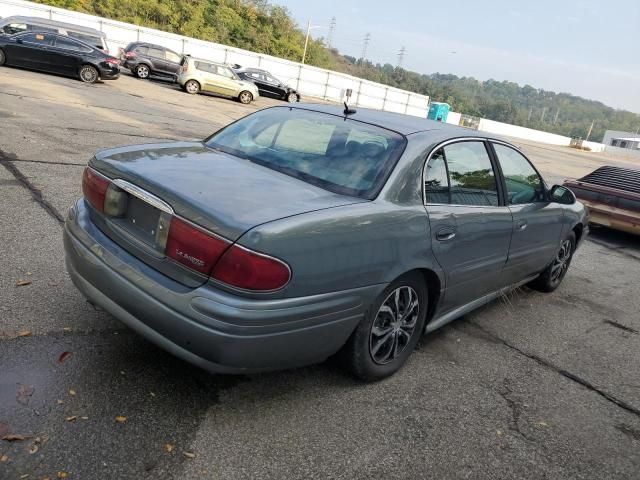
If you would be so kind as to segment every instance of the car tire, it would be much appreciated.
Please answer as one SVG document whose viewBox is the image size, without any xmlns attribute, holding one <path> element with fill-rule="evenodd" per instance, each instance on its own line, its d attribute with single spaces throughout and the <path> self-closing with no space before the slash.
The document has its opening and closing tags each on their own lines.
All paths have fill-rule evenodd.
<svg viewBox="0 0 640 480">
<path fill-rule="evenodd" d="M 392 375 L 401 368 L 411 354 L 423 334 L 428 302 L 428 291 L 423 277 L 418 273 L 409 273 L 398 278 L 385 289 L 367 310 L 363 318 L 341 351 L 338 356 L 344 366 L 357 378 L 364 381 L 377 381 Z M 417 301 L 412 310 L 407 311 L 407 307 Z"/>
<path fill-rule="evenodd" d="M 253 95 L 248 91 L 241 91 L 237 98 L 240 103 L 245 104 L 250 104 L 253 99 Z"/>
<path fill-rule="evenodd" d="M 144 64 L 140 64 L 135 67 L 134 72 L 135 76 L 141 79 L 148 79 L 150 74 L 150 69 L 148 65 Z"/>
<path fill-rule="evenodd" d="M 198 94 L 201 88 L 201 87 L 198 81 L 194 80 L 188 80 L 184 85 L 183 89 L 186 92 L 193 95 Z"/>
<path fill-rule="evenodd" d="M 574 232 L 571 232 L 561 243 L 555 258 L 549 266 L 535 279 L 529 283 L 529 287 L 542 292 L 549 293 L 558 288 L 567 272 L 571 262 L 576 245 L 576 237 Z"/>
<path fill-rule="evenodd" d="M 300 100 L 298 100 L 298 96 L 297 94 L 293 92 L 289 92 L 285 97 L 285 100 L 289 103 L 295 103 Z"/>
<path fill-rule="evenodd" d="M 83 65 L 79 71 L 79 77 L 82 82 L 92 84 L 98 81 L 99 77 L 99 73 L 97 69 L 91 65 Z"/>
<path fill-rule="evenodd" d="M 3 50 L 1 48 L 0 51 L 0 66 L 4 65 L 6 61 L 6 56 Z"/>
</svg>

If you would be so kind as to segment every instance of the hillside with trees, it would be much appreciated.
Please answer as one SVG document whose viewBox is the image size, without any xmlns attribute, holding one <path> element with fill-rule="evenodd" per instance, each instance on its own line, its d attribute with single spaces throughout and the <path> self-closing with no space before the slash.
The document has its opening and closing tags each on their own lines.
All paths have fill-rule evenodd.
<svg viewBox="0 0 640 480">
<path fill-rule="evenodd" d="M 491 80 L 482 81 L 472 78 L 440 73 L 422 74 L 395 67 L 389 64 L 376 64 L 342 54 L 335 49 L 329 50 L 321 39 L 310 40 L 307 55 L 307 63 L 430 96 L 433 101 L 448 102 L 454 111 L 569 136 L 585 137 L 593 121 L 594 127 L 590 139 L 600 141 L 606 129 L 636 131 L 640 126 L 640 115 L 630 112 L 611 108 L 598 101 L 589 100 L 566 93 L 557 93 L 511 82 Z M 300 62 L 304 44 L 304 32 L 295 23 L 286 8 L 270 4 L 267 0 L 35 0 L 41 3 L 88 13 L 284 58 Z"/>
</svg>

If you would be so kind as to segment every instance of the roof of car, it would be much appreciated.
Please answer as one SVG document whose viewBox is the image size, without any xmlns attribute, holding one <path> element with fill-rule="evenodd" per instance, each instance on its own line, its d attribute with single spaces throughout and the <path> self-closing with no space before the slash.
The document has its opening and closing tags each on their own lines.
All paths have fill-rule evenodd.
<svg viewBox="0 0 640 480">
<path fill-rule="evenodd" d="M 1 20 L 1 24 L 7 24 L 11 22 L 21 22 L 27 24 L 37 24 L 43 26 L 57 27 L 82 33 L 86 33 L 100 37 L 106 38 L 106 34 L 95 29 L 64 22 L 57 21 L 39 17 L 17 16 L 10 16 L 12 17 L 7 17 Z"/>
<path fill-rule="evenodd" d="M 355 109 L 357 113 L 349 114 L 349 118 L 376 125 L 395 131 L 404 135 L 425 131 L 438 130 L 449 132 L 454 136 L 481 136 L 486 137 L 486 135 L 482 135 L 474 130 L 464 128 L 420 117 L 390 112 L 358 107 L 349 107 Z M 344 116 L 344 106 L 332 104 L 304 103 L 299 103 L 288 107 L 311 110 L 335 115 Z"/>
</svg>

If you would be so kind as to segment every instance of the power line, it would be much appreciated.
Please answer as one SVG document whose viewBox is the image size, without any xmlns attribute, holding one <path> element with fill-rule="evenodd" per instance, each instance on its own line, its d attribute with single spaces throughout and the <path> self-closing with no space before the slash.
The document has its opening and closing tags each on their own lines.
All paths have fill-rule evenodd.
<svg viewBox="0 0 640 480">
<path fill-rule="evenodd" d="M 405 46 L 402 46 L 399 53 L 398 54 L 398 61 L 397 66 L 399 69 L 402 65 L 404 58 L 406 54 L 406 50 Z"/>
<path fill-rule="evenodd" d="M 332 44 L 334 32 L 336 24 L 336 18 L 337 17 L 333 16 L 330 23 L 327 41 L 328 48 L 330 49 L 332 48 Z"/>
<path fill-rule="evenodd" d="M 367 32 L 364 38 L 364 42 L 363 47 L 361 58 L 363 63 L 364 63 L 366 59 L 367 50 L 371 37 L 371 33 Z"/>
</svg>

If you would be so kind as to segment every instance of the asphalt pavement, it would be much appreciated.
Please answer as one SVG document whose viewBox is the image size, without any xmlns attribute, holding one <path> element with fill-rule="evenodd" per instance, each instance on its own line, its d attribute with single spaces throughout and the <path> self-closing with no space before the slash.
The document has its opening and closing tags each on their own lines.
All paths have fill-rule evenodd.
<svg viewBox="0 0 640 480">
<path fill-rule="evenodd" d="M 170 83 L 142 81 L 125 75 L 117 81 L 85 86 L 77 80 L 0 67 L 0 439 L 0 475 L 1 479 L 158 479 L 462 478 L 495 479 L 640 479 L 640 245 L 636 237 L 596 228 L 577 254 L 561 288 L 549 295 L 522 288 L 426 337 L 400 373 L 374 385 L 356 382 L 332 362 L 296 370 L 249 376 L 211 375 L 187 364 L 143 340 L 112 317 L 88 304 L 68 279 L 64 266 L 61 223 L 71 202 L 79 196 L 82 168 L 97 149 L 120 145 L 201 138 L 249 112 L 278 102 L 261 98 L 250 106 L 211 96 L 189 96 Z M 581 175 L 610 160 L 597 154 L 517 141 L 551 182 Z"/>
</svg>

